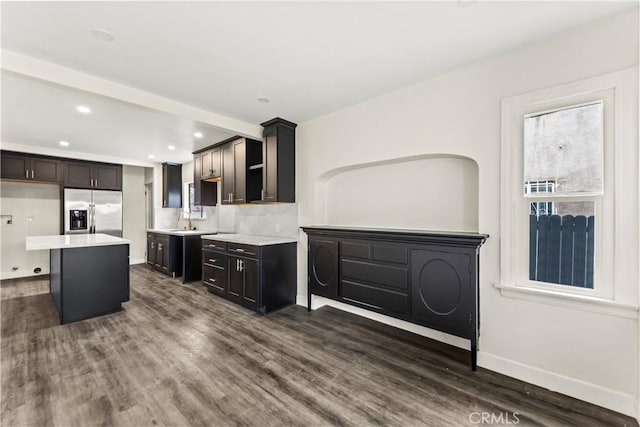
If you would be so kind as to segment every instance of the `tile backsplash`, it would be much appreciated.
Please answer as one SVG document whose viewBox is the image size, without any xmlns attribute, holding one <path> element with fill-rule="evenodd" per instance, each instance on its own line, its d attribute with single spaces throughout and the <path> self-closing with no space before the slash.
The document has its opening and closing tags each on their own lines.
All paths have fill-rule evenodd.
<svg viewBox="0 0 640 427">
<path fill-rule="evenodd" d="M 271 236 L 298 237 L 298 204 L 257 204 L 255 205 L 248 205 L 205 207 L 206 219 L 193 219 L 192 224 L 200 230 L 216 230 L 220 232 L 225 232 Z M 156 228 L 176 228 L 176 223 L 180 229 L 187 225 L 187 220 L 176 221 L 181 210 L 169 209 L 161 209 L 165 211 L 178 211 L 175 215 L 163 212 L 163 222 L 159 223 L 156 215 Z M 173 219 L 173 223 L 167 222 Z"/>
</svg>

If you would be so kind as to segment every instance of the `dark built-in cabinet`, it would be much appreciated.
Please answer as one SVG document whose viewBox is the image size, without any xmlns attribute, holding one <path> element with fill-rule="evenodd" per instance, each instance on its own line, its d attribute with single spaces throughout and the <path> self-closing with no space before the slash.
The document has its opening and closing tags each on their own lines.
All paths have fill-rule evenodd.
<svg viewBox="0 0 640 427">
<path fill-rule="evenodd" d="M 182 275 L 183 267 L 183 252 L 182 237 L 165 234 L 148 232 L 147 235 L 147 265 L 156 270 L 173 277 L 178 277 Z"/>
<path fill-rule="evenodd" d="M 1 177 L 4 179 L 57 183 L 61 183 L 63 179 L 63 162 L 56 158 L 23 154 L 3 151 L 1 155 Z"/>
<path fill-rule="evenodd" d="M 68 188 L 88 189 L 109 190 L 122 191 L 122 165 L 79 161 L 66 161 L 64 167 L 64 186 Z"/>
<path fill-rule="evenodd" d="M 238 138 L 222 146 L 222 204 L 243 204 L 260 198 L 262 187 L 262 146 L 260 141 L 253 140 L 245 138 Z"/>
<path fill-rule="evenodd" d="M 163 195 L 163 208 L 182 208 L 182 164 L 166 163 L 162 163 Z"/>
<path fill-rule="evenodd" d="M 295 132 L 296 124 L 279 118 L 276 118 L 262 124 L 264 127 L 263 140 L 259 141 L 237 136 L 220 142 L 198 151 L 194 152 L 194 185 L 196 205 L 213 206 L 217 204 L 218 191 L 221 191 L 221 204 L 271 203 L 276 202 L 295 202 Z"/>
<path fill-rule="evenodd" d="M 302 228 L 308 235 L 308 308 L 311 309 L 311 294 L 319 295 L 471 340 L 471 365 L 475 371 L 479 320 L 478 279 L 479 248 L 489 236 L 485 234 L 469 233 L 424 232 L 397 230 L 345 228 L 340 227 L 319 226 Z"/>
<path fill-rule="evenodd" d="M 264 313 L 270 312 L 295 303 L 296 295 L 296 243 L 289 243 L 261 246 L 257 246 L 226 242 L 208 239 L 202 239 L 202 282 L 208 291 L 249 308 Z"/>
<path fill-rule="evenodd" d="M 1 159 L 1 178 L 14 180 L 44 182 L 62 184 L 67 188 L 110 190 L 122 191 L 122 165 L 74 160 L 6 151 L 2 151 L 0 155 Z"/>
<path fill-rule="evenodd" d="M 262 158 L 263 162 L 262 175 L 263 190 L 260 202 L 295 202 L 295 132 L 296 124 L 279 118 L 276 118 L 261 124 L 264 128 L 262 150 Z"/>
</svg>

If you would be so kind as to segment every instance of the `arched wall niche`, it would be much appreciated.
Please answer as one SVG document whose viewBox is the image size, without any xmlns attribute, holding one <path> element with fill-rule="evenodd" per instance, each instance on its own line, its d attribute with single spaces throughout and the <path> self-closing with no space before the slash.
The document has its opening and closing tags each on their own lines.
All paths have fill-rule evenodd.
<svg viewBox="0 0 640 427">
<path fill-rule="evenodd" d="M 412 229 L 478 232 L 478 163 L 469 157 L 451 154 L 425 154 L 346 166 L 330 170 L 319 176 L 315 182 L 316 198 L 314 215 L 316 224 L 370 227 L 408 228 Z"/>
</svg>

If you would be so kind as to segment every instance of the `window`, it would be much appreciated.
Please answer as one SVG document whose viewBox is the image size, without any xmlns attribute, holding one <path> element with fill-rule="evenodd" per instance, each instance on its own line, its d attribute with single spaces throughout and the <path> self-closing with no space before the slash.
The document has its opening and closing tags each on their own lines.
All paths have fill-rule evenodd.
<svg viewBox="0 0 640 427">
<path fill-rule="evenodd" d="M 186 186 L 185 191 L 187 203 L 186 202 L 185 207 L 189 207 L 185 211 L 190 217 L 192 220 L 197 219 L 206 219 L 206 213 L 203 207 L 198 205 L 194 205 L 195 197 L 195 188 L 194 183 L 188 183 L 184 185 Z"/>
<path fill-rule="evenodd" d="M 529 221 L 529 279 L 533 281 L 588 288 L 594 288 L 595 234 L 595 205 L 600 203 L 602 196 L 603 170 L 603 101 L 598 101 L 590 104 L 565 107 L 556 110 L 531 113 L 523 116 L 524 135 L 523 140 L 523 163 L 524 197 L 530 200 Z M 574 195 L 573 202 L 563 201 L 563 196 Z"/>
<path fill-rule="evenodd" d="M 634 197 L 633 191 L 629 191 L 637 180 L 637 141 L 633 124 L 638 122 L 633 105 L 636 87 L 634 69 L 619 72 L 502 99 L 502 113 L 500 203 L 500 281 L 496 285 L 502 295 L 548 301 L 558 304 L 569 301 L 579 304 L 594 304 L 598 301 L 624 299 L 629 290 L 626 277 L 633 271 L 627 265 L 637 265 L 638 248 L 627 242 L 637 238 L 637 218 L 629 210 L 629 197 Z"/>
</svg>

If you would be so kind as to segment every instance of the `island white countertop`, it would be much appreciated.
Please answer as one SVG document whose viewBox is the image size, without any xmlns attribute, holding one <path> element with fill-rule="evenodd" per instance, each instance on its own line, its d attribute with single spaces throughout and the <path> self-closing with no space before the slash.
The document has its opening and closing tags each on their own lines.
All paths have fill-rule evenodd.
<svg viewBox="0 0 640 427">
<path fill-rule="evenodd" d="M 130 240 L 125 239 L 105 234 L 76 234 L 72 235 L 58 235 L 36 236 L 26 236 L 26 251 L 41 250 L 91 247 L 112 245 L 131 244 Z"/>
<path fill-rule="evenodd" d="M 258 246 L 262 246 L 297 242 L 297 238 L 266 236 L 242 234 L 216 234 L 214 235 L 204 235 L 200 238 L 204 239 L 251 245 Z"/>
</svg>

